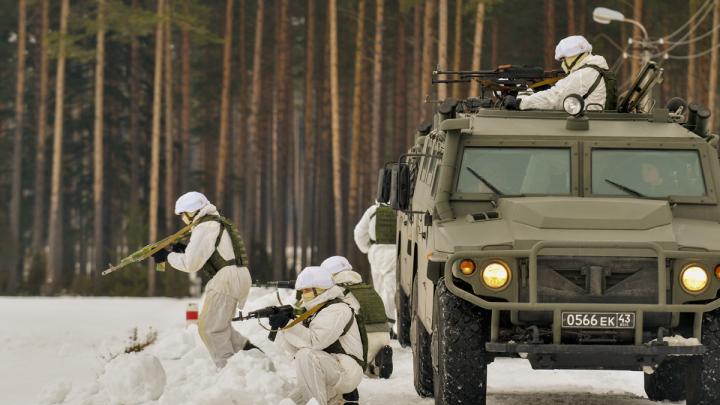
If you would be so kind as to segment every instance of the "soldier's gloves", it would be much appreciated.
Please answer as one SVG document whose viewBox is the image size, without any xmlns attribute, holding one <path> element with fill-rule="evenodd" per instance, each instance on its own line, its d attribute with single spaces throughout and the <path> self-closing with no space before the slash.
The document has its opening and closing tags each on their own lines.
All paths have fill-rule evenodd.
<svg viewBox="0 0 720 405">
<path fill-rule="evenodd" d="M 170 253 L 170 252 L 164 249 L 159 250 L 151 255 L 156 263 L 162 263 L 167 261 L 167 258 Z"/>
<path fill-rule="evenodd" d="M 272 330 L 277 330 L 287 325 L 291 319 L 292 315 L 282 312 L 268 316 L 270 326 Z"/>
<path fill-rule="evenodd" d="M 171 249 L 173 253 L 184 253 L 187 247 L 187 246 L 185 243 L 179 242 L 172 245 Z"/>
<path fill-rule="evenodd" d="M 504 109 L 509 110 L 515 110 L 519 109 L 518 101 L 515 96 L 510 95 L 506 95 L 502 100 L 501 104 Z"/>
</svg>

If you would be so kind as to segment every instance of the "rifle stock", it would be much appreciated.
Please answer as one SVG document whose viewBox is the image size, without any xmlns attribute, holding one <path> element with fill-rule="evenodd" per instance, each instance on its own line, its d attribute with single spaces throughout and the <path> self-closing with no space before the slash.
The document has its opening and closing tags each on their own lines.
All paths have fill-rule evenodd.
<svg viewBox="0 0 720 405">
<path fill-rule="evenodd" d="M 128 265 L 142 261 L 150 257 L 159 250 L 163 249 L 188 235 L 191 232 L 192 224 L 184 227 L 174 234 L 167 237 L 157 242 L 149 244 L 124 258 L 116 265 L 110 267 L 102 272 L 101 275 L 104 276 L 128 266 Z"/>
</svg>

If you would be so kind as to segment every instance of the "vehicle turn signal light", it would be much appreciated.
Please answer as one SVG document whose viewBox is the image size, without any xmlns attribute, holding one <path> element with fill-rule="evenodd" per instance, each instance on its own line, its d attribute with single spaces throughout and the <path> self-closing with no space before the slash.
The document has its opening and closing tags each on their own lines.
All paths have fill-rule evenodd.
<svg viewBox="0 0 720 405">
<path fill-rule="evenodd" d="M 699 265 L 695 264 L 689 264 L 683 268 L 680 274 L 680 279 L 681 285 L 688 293 L 697 294 L 703 291 L 707 286 L 709 282 L 709 276 L 705 269 Z"/>
<path fill-rule="evenodd" d="M 482 272 L 482 280 L 487 287 L 494 290 L 499 290 L 505 288 L 509 283 L 511 279 L 511 272 L 509 266 L 503 262 L 499 261 L 493 261 L 485 266 Z"/>
<path fill-rule="evenodd" d="M 720 279 L 720 265 L 717 265 L 715 268 L 715 272 L 716 278 Z"/>
<path fill-rule="evenodd" d="M 466 276 L 470 275 L 476 270 L 476 266 L 474 261 L 469 259 L 465 259 L 460 262 L 459 267 L 460 271 Z"/>
</svg>

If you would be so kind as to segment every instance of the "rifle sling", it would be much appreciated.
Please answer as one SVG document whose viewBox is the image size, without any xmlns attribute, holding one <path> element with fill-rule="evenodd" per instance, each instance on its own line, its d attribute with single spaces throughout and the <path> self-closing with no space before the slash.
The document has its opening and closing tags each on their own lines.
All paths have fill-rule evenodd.
<svg viewBox="0 0 720 405">
<path fill-rule="evenodd" d="M 590 68 L 591 68 L 597 71 L 598 72 L 598 76 L 594 82 L 585 94 L 585 95 L 582 96 L 583 100 L 587 99 L 597 88 L 599 86 L 600 82 L 604 77 L 604 74 L 603 69 L 596 65 L 590 64 L 588 64 L 584 66 L 579 69 Z"/>
<path fill-rule="evenodd" d="M 279 330 L 285 330 L 290 328 L 302 322 L 310 317 L 322 309 L 326 305 L 330 302 L 326 301 L 315 306 L 309 309 L 305 312 L 296 318 L 291 322 Z"/>
</svg>

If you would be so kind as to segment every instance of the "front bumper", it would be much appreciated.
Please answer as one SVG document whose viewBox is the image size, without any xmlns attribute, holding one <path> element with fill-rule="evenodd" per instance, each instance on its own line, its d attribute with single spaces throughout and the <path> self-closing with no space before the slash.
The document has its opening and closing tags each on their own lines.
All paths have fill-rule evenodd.
<svg viewBox="0 0 720 405">
<path fill-rule="evenodd" d="M 609 369 L 640 370 L 644 366 L 656 366 L 669 356 L 701 356 L 707 351 L 706 347 L 701 345 L 691 346 L 646 345 L 576 345 L 532 344 L 498 343 L 487 342 L 486 349 L 489 353 L 498 354 L 515 354 L 527 358 L 534 369 Z"/>
<path fill-rule="evenodd" d="M 660 313 L 694 313 L 693 337 L 701 340 L 702 314 L 720 308 L 720 300 L 715 300 L 705 304 L 672 304 L 668 302 L 668 291 L 669 270 L 666 266 L 666 259 L 717 259 L 719 255 L 715 252 L 707 252 L 666 250 L 656 243 L 650 242 L 605 242 L 559 241 L 541 241 L 534 244 L 531 249 L 513 250 L 467 250 L 454 253 L 446 261 L 444 271 L 445 283 L 451 293 L 469 302 L 491 311 L 491 330 L 490 343 L 498 342 L 499 331 L 500 311 L 545 311 L 553 313 L 552 332 L 552 343 L 558 346 L 561 342 L 561 315 L 563 311 L 636 312 L 636 324 L 634 332 L 634 345 L 643 345 L 643 321 L 645 312 Z M 650 250 L 654 252 L 658 260 L 658 303 L 653 304 L 553 303 L 538 302 L 538 260 L 539 252 L 544 249 L 586 249 L 588 248 L 628 250 L 626 249 Z M 497 302 L 489 301 L 462 289 L 455 284 L 453 274 L 453 264 L 459 260 L 467 257 L 482 258 L 502 257 L 515 258 L 528 258 L 528 268 L 529 298 L 527 302 Z"/>
</svg>

